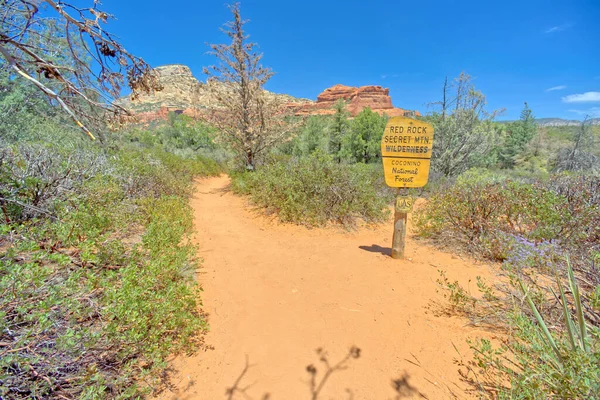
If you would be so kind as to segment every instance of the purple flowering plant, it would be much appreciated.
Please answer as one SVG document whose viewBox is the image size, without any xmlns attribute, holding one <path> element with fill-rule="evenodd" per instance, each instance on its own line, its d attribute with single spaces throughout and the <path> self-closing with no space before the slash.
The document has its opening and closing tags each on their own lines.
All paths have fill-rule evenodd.
<svg viewBox="0 0 600 400">
<path fill-rule="evenodd" d="M 506 261 L 504 259 L 504 265 L 510 268 L 522 269 L 527 268 L 537 268 L 543 271 L 548 272 L 553 271 L 561 251 L 558 241 L 554 239 L 534 241 L 525 237 L 520 235 L 508 234 L 507 239 L 508 248 Z"/>
</svg>

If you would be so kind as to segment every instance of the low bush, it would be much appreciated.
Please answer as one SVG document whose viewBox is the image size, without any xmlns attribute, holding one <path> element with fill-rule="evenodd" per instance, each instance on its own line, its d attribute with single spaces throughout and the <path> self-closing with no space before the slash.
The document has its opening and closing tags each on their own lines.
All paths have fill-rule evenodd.
<svg viewBox="0 0 600 400">
<path fill-rule="evenodd" d="M 131 126 L 120 132 L 118 138 L 107 137 L 107 141 L 112 142 L 116 141 L 117 145 L 124 142 L 132 144 L 147 151 L 167 152 L 180 158 L 191 159 L 201 156 L 210 159 L 217 160 L 220 164 L 224 164 L 232 158 L 230 152 L 214 143 L 217 136 L 217 129 L 204 122 L 195 120 L 188 116 L 181 114 L 169 113 L 168 120 L 155 122 L 150 127 Z"/>
<path fill-rule="evenodd" d="M 544 317 L 539 302 L 540 294 L 537 287 L 527 287 L 522 281 L 518 281 L 520 299 L 513 302 L 511 311 L 506 313 L 507 321 L 511 328 L 509 337 L 501 347 L 494 346 L 488 339 L 478 339 L 470 343 L 475 356 L 472 362 L 462 364 L 466 369 L 464 376 L 491 398 L 508 399 L 546 399 L 550 398 L 573 399 L 597 399 L 600 392 L 600 329 L 588 321 L 593 320 L 594 311 L 585 307 L 572 269 L 567 261 L 567 291 L 562 279 L 557 276 L 554 287 L 549 289 L 555 296 L 558 319 L 554 320 Z"/>
<path fill-rule="evenodd" d="M 198 265 L 189 238 L 192 227 L 192 213 L 187 203 L 193 176 L 220 174 L 219 164 L 199 156 L 187 159 L 155 148 L 141 150 L 133 145 L 122 145 L 111 150 L 88 146 L 75 150 L 57 144 L 3 144 L 0 153 L 0 203 L 2 207 L 0 229 L 0 367 L 0 397 L 8 399 L 43 398 L 137 398 L 160 387 L 167 356 L 193 349 L 207 325 L 200 311 L 193 274 Z"/>
<path fill-rule="evenodd" d="M 552 176 L 549 180 L 527 183 L 513 180 L 490 173 L 472 171 L 459 177 L 454 185 L 432 195 L 428 202 L 415 213 L 415 224 L 417 233 L 440 244 L 469 252 L 473 255 L 502 262 L 503 268 L 513 280 L 520 278 L 535 286 L 557 274 L 565 275 L 566 267 L 562 255 L 569 254 L 576 275 L 584 291 L 584 304 L 590 305 L 600 285 L 600 275 L 597 268 L 600 250 L 600 207 L 598 192 L 599 176 L 562 175 Z M 515 295 L 515 287 L 504 290 L 510 297 Z M 552 312 L 551 307 L 543 305 L 544 311 Z M 540 287 L 540 299 L 546 289 Z"/>
<path fill-rule="evenodd" d="M 478 278 L 478 289 L 484 295 L 475 297 L 443 274 L 439 283 L 445 290 L 453 308 L 477 322 L 504 328 L 507 337 L 500 349 L 484 338 L 472 343 L 475 362 L 461 364 L 468 369 L 464 375 L 490 398 L 542 399 L 551 398 L 596 398 L 599 391 L 600 373 L 600 318 L 597 299 L 600 292 L 600 276 L 596 267 L 600 243 L 599 236 L 600 203 L 599 198 L 600 178 L 593 175 L 554 175 L 545 180 L 526 182 L 512 179 L 487 171 L 475 170 L 461 175 L 455 183 L 432 195 L 429 201 L 416 215 L 417 233 L 438 242 L 461 248 L 475 255 L 502 262 L 509 281 L 491 286 Z M 570 254 L 572 263 L 563 255 Z M 564 290 L 565 281 L 570 290 Z"/>
<path fill-rule="evenodd" d="M 12 146 L 5 144 L 0 145 L 0 200 L 3 204 L 4 221 L 9 223 L 13 221 L 17 222 L 43 215 L 52 215 L 59 203 L 72 196 L 74 189 L 103 171 L 109 175 L 113 166 L 109 164 L 106 156 L 98 151 L 69 151 L 65 149 L 52 148 L 47 145 L 25 143 Z"/>
<path fill-rule="evenodd" d="M 318 151 L 308 157 L 300 158 L 292 157 L 270 162 L 255 172 L 233 174 L 232 187 L 234 192 L 249 195 L 253 203 L 271 213 L 275 213 L 281 221 L 302 224 L 309 226 L 318 226 L 333 222 L 349 227 L 354 225 L 359 219 L 371 224 L 385 220 L 389 214 L 387 208 L 393 197 L 392 192 L 385 187 L 380 165 L 354 164 L 350 165 L 337 163 L 331 156 Z"/>
<path fill-rule="evenodd" d="M 494 260 L 541 267 L 547 263 L 554 253 L 562 251 L 571 254 L 575 265 L 580 271 L 600 250 L 600 176 L 556 175 L 546 180 L 529 183 L 510 179 L 488 172 L 474 170 L 461 175 L 455 183 L 432 195 L 426 205 L 415 214 L 415 224 L 418 234 L 448 245 L 458 245 L 474 254 Z M 588 278 L 600 285 L 600 278 L 592 276 L 594 271 L 588 271 Z"/>
</svg>

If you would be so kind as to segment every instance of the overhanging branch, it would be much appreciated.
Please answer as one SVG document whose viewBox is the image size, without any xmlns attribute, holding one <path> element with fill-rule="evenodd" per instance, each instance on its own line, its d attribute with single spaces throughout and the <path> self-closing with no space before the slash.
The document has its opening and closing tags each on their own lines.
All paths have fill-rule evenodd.
<svg viewBox="0 0 600 400">
<path fill-rule="evenodd" d="M 59 96 L 52 90 L 28 74 L 22 69 L 21 69 L 12 56 L 8 53 L 4 47 L 0 45 L 0 52 L 10 65 L 18 74 L 31 82 L 51 98 L 56 100 L 60 105 L 72 118 L 79 127 L 89 136 L 91 140 L 96 140 L 95 136 L 91 132 L 77 117 L 60 96 Z"/>
</svg>

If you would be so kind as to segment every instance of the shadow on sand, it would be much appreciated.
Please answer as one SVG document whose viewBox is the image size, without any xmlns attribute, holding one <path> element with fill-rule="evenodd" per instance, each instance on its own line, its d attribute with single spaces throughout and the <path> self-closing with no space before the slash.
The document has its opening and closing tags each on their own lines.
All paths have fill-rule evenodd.
<svg viewBox="0 0 600 400">
<path fill-rule="evenodd" d="M 370 246 L 359 246 L 360 249 L 370 252 L 375 253 L 379 253 L 383 255 L 390 256 L 391 256 L 392 252 L 392 249 L 388 247 L 382 247 L 378 245 L 374 244 Z"/>
<path fill-rule="evenodd" d="M 343 358 L 336 363 L 331 363 L 327 351 L 321 348 L 317 349 L 316 352 L 319 359 L 319 365 L 312 364 L 307 366 L 306 370 L 310 377 L 308 383 L 308 388 L 305 399 L 310 400 L 318 400 L 323 389 L 331 375 L 348 369 L 353 359 L 357 359 L 361 356 L 361 352 L 360 348 L 353 346 Z M 392 400 L 400 400 L 406 398 L 419 398 L 429 400 L 427 396 L 410 383 L 410 375 L 405 371 L 399 378 L 391 380 L 391 387 L 395 395 Z M 226 400 L 233 400 L 241 399 L 250 400 L 255 400 L 247 392 L 255 383 L 243 384 L 242 382 L 247 372 L 254 365 L 250 365 L 248 357 L 246 357 L 246 363 L 244 368 L 231 387 L 226 388 Z M 346 388 L 345 393 L 345 397 L 338 397 L 350 400 L 355 400 L 353 390 Z M 272 400 L 271 393 L 265 393 L 258 399 L 263 400 Z M 415 365 L 419 366 L 421 365 L 409 360 L 405 360 Z"/>
</svg>

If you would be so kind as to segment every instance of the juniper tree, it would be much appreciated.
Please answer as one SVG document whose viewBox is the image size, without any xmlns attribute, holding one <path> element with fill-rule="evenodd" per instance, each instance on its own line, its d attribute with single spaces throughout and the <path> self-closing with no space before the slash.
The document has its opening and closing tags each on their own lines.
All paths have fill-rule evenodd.
<svg viewBox="0 0 600 400">
<path fill-rule="evenodd" d="M 307 118 L 306 122 L 302 128 L 300 135 L 298 137 L 298 150 L 300 155 L 308 156 L 317 151 L 321 151 L 327 154 L 327 148 L 328 144 L 327 140 L 326 129 L 327 120 L 323 117 L 314 115 Z"/>
<path fill-rule="evenodd" d="M 343 149 L 342 152 L 350 161 L 357 162 L 368 163 L 374 161 L 380 157 L 381 149 L 381 138 L 384 132 L 387 121 L 387 117 L 381 116 L 366 106 L 352 121 L 349 134 L 344 137 Z"/>
<path fill-rule="evenodd" d="M 274 74 L 270 68 L 262 66 L 261 61 L 263 54 L 256 51 L 257 44 L 248 41 L 249 37 L 244 30 L 244 26 L 248 21 L 241 18 L 239 2 L 229 6 L 233 16 L 233 21 L 227 23 L 222 30 L 232 41 L 228 44 L 210 44 L 211 51 L 209 53 L 217 58 L 218 64 L 204 68 L 204 73 L 208 75 L 207 86 L 212 96 L 217 104 L 209 115 L 210 122 L 218 128 L 221 140 L 229 145 L 242 159 L 247 170 L 255 169 L 258 158 L 266 151 L 286 139 L 292 127 L 286 121 L 284 104 L 275 96 L 269 96 L 264 90 L 264 85 Z"/>
</svg>

